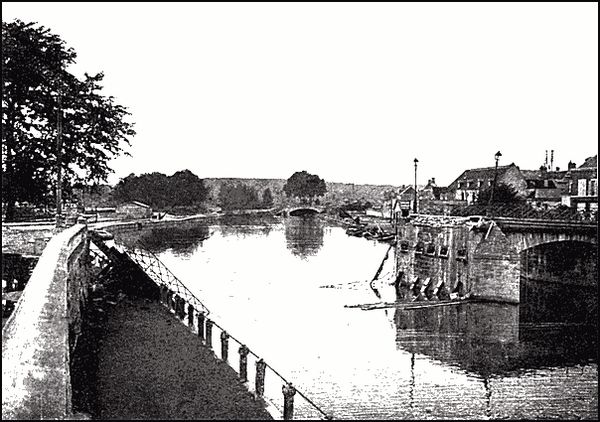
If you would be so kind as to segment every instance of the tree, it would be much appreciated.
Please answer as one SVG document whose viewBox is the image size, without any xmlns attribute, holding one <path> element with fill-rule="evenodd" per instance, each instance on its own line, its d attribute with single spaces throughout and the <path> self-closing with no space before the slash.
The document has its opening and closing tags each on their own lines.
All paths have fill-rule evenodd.
<svg viewBox="0 0 600 422">
<path fill-rule="evenodd" d="M 305 171 L 295 172 L 286 182 L 283 188 L 283 190 L 288 197 L 292 197 L 299 198 L 303 201 L 313 201 L 316 197 L 323 196 L 327 191 L 326 182 L 317 175 L 312 175 Z"/>
<path fill-rule="evenodd" d="M 56 176 L 59 166 L 63 174 L 63 191 L 67 194 L 75 181 L 96 182 L 105 181 L 112 170 L 108 167 L 108 162 L 123 152 L 123 145 L 129 145 L 130 139 L 134 134 L 133 125 L 125 120 L 129 114 L 125 108 L 115 103 L 114 98 L 101 95 L 103 74 L 91 75 L 86 73 L 82 81 L 65 69 L 75 62 L 76 54 L 61 38 L 43 26 L 16 20 L 9 23 L 2 22 L 3 78 L 2 109 L 2 190 L 3 202 L 6 206 L 6 220 L 13 219 L 16 201 L 24 201 L 47 204 L 55 197 Z M 62 125 L 62 145 L 59 150 L 57 142 L 59 121 Z"/>
<path fill-rule="evenodd" d="M 199 205 L 204 202 L 208 194 L 208 188 L 204 185 L 204 181 L 189 170 L 183 170 L 175 173 L 171 176 L 156 172 L 138 176 L 131 174 L 119 182 L 115 187 L 113 194 L 113 199 L 119 202 L 138 201 L 143 202 L 157 209 L 161 209 L 170 208 L 178 206 L 194 206 Z"/>
<path fill-rule="evenodd" d="M 273 206 L 274 200 L 273 202 L 273 197 L 270 189 L 267 186 L 264 191 L 262 197 L 262 204 L 264 208 L 270 208 Z"/>
<path fill-rule="evenodd" d="M 493 199 L 492 203 L 513 204 L 523 204 L 525 201 L 525 199 L 518 195 L 517 191 L 509 185 L 501 183 L 495 187 L 494 192 Z M 477 203 L 481 205 L 487 205 L 491 196 L 492 186 L 480 191 L 477 199 Z"/>
<path fill-rule="evenodd" d="M 257 192 L 254 188 L 242 183 L 233 185 L 231 184 L 224 184 L 221 188 L 219 194 L 219 201 L 222 208 L 227 210 L 252 209 L 260 208 L 263 204 L 259 201 Z"/>
</svg>

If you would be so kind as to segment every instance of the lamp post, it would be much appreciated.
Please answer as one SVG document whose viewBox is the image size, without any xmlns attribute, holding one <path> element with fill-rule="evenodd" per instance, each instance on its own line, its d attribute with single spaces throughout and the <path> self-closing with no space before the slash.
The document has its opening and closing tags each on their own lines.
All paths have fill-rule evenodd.
<svg viewBox="0 0 600 422">
<path fill-rule="evenodd" d="M 494 195 L 497 181 L 497 173 L 498 163 L 499 159 L 502 155 L 500 151 L 498 151 L 495 155 L 495 168 L 494 177 L 493 181 L 492 188 L 489 200 L 488 205 L 491 205 L 494 199 Z"/>
<path fill-rule="evenodd" d="M 417 206 L 417 166 L 418 160 L 416 157 L 414 160 L 415 174 L 414 179 L 414 197 L 413 210 L 416 215 L 418 209 Z"/>
</svg>

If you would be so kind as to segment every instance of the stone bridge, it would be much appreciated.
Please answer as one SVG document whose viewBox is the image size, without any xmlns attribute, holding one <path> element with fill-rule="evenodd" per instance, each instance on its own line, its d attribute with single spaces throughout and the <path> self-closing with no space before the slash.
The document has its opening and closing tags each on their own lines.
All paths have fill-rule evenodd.
<svg viewBox="0 0 600 422">
<path fill-rule="evenodd" d="M 421 287 L 421 292 L 427 293 L 443 291 L 468 293 L 470 297 L 503 302 L 521 303 L 522 277 L 548 276 L 554 270 L 558 271 L 553 280 L 566 286 L 589 287 L 597 286 L 597 223 L 589 223 L 525 219 L 440 216 L 418 215 L 408 219 L 396 218 L 397 240 L 396 252 L 398 285 Z"/>
<path fill-rule="evenodd" d="M 312 215 L 322 213 L 324 209 L 323 207 L 315 206 L 299 206 L 297 207 L 293 207 L 288 209 L 287 212 L 288 215 L 293 216 Z"/>
</svg>

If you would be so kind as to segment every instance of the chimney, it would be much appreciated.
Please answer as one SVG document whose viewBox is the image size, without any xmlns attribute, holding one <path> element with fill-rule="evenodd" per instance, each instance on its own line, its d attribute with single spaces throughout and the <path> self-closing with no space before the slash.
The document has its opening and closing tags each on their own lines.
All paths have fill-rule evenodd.
<svg viewBox="0 0 600 422">
<path fill-rule="evenodd" d="M 553 167 L 554 150 L 551 150 L 551 156 L 550 167 L 550 171 L 553 171 L 554 168 Z"/>
<path fill-rule="evenodd" d="M 568 170 L 571 170 L 576 168 L 576 164 L 574 162 L 570 161 L 569 160 L 568 166 Z"/>
<path fill-rule="evenodd" d="M 548 166 L 548 150 L 546 150 L 545 153 L 545 158 L 544 167 L 547 168 Z"/>
<path fill-rule="evenodd" d="M 431 184 L 434 185 L 435 185 L 435 180 L 434 176 L 431 180 Z"/>
</svg>

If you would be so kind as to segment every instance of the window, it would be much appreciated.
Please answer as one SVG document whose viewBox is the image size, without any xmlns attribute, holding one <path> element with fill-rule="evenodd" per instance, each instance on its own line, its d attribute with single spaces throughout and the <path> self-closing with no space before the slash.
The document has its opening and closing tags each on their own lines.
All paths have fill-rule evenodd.
<svg viewBox="0 0 600 422">
<path fill-rule="evenodd" d="M 424 249 L 424 243 L 421 241 L 419 241 L 415 246 L 415 254 L 422 254 Z"/>
<path fill-rule="evenodd" d="M 403 253 L 407 253 L 409 248 L 409 245 L 407 241 L 402 241 L 400 244 L 400 251 Z"/>
<path fill-rule="evenodd" d="M 457 256 L 456 258 L 457 260 L 466 261 L 467 257 L 467 252 L 466 248 L 461 248 L 457 250 Z"/>
<path fill-rule="evenodd" d="M 427 255 L 431 255 L 434 256 L 435 254 L 435 245 L 432 243 L 431 243 L 427 245 L 426 252 Z"/>
<path fill-rule="evenodd" d="M 589 195 L 592 196 L 597 196 L 597 179 L 591 179 L 590 182 L 589 191 Z"/>
<path fill-rule="evenodd" d="M 444 245 L 445 246 L 441 246 L 440 249 L 439 256 L 443 258 L 448 258 L 449 252 L 449 247 Z"/>
<path fill-rule="evenodd" d="M 587 179 L 578 179 L 578 191 L 577 195 L 580 196 L 586 196 L 587 192 Z"/>
</svg>

